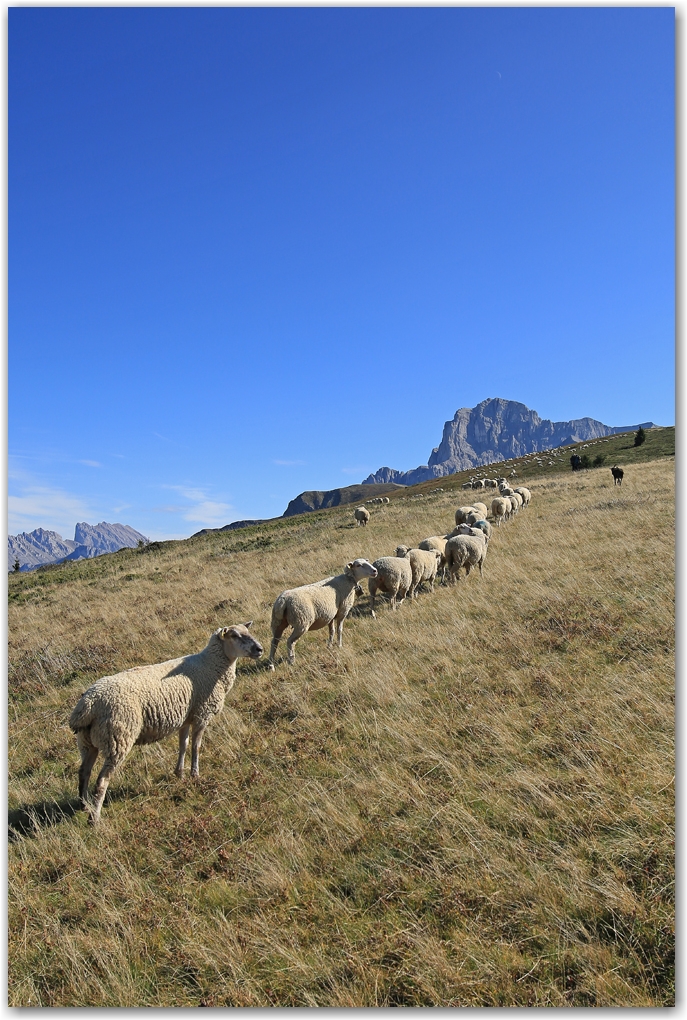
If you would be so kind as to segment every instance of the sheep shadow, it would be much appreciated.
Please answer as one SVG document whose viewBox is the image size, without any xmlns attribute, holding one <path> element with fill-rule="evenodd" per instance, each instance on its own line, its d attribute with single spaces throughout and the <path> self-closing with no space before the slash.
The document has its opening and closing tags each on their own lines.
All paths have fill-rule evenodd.
<svg viewBox="0 0 687 1020">
<path fill-rule="evenodd" d="M 42 801 L 8 811 L 8 842 L 14 842 L 19 839 L 37 835 L 43 829 L 55 826 L 73 817 L 80 809 L 80 803 L 77 798 L 60 800 Z"/>
</svg>

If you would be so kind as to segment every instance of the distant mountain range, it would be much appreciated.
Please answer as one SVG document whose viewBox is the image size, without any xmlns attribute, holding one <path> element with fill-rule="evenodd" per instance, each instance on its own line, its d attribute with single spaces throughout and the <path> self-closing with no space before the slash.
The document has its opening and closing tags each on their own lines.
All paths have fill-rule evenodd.
<svg viewBox="0 0 687 1020">
<path fill-rule="evenodd" d="M 149 539 L 129 526 L 102 522 L 96 526 L 83 522 L 76 524 L 74 540 L 64 539 L 57 533 L 39 528 L 31 532 L 8 537 L 8 568 L 11 572 L 17 559 L 21 570 L 26 571 L 47 564 L 94 557 L 104 553 L 114 552 L 122 548 L 136 547 L 141 541 L 147 544 Z"/>
<path fill-rule="evenodd" d="M 529 453 L 541 451 L 638 429 L 639 425 L 611 427 L 589 417 L 563 422 L 555 422 L 540 418 L 537 412 L 528 408 L 524 404 L 499 398 L 490 398 L 471 408 L 462 408 L 456 411 L 453 419 L 445 423 L 441 444 L 433 449 L 427 464 L 405 471 L 384 467 L 365 478 L 363 484 L 392 483 L 412 485 L 479 466 L 519 457 Z M 644 422 L 641 427 L 648 428 L 655 427 L 653 422 Z"/>
</svg>

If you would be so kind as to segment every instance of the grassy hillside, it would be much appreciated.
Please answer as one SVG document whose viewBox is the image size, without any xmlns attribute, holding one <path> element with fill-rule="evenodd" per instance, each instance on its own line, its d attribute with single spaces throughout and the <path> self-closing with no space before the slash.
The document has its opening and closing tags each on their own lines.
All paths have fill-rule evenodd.
<svg viewBox="0 0 687 1020">
<path fill-rule="evenodd" d="M 344 649 L 328 653 L 322 630 L 299 641 L 295 668 L 243 662 L 227 705 L 205 735 L 199 782 L 174 778 L 176 739 L 136 749 L 112 781 L 98 831 L 74 808 L 78 754 L 65 719 L 86 685 L 105 673 L 198 650 L 216 626 L 255 619 L 253 632 L 268 647 L 270 606 L 281 589 L 330 575 L 355 556 L 376 557 L 451 528 L 461 474 L 394 495 L 365 528 L 354 528 L 350 506 L 118 553 L 9 578 L 10 690 L 9 725 L 9 1002 L 14 1005 L 77 1006 L 671 1005 L 674 1001 L 673 929 L 673 459 L 665 453 L 673 430 L 659 430 L 636 452 L 619 436 L 601 449 L 627 470 L 620 490 L 606 468 L 572 474 L 567 463 L 517 469 L 534 494 L 531 506 L 494 533 L 482 579 L 475 575 L 371 619 L 365 595 L 344 628 Z"/>
</svg>

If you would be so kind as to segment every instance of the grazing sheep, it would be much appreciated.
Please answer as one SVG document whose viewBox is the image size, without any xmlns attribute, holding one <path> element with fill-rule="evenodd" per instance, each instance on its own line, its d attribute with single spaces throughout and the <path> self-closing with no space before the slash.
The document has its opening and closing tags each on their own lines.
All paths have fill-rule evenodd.
<svg viewBox="0 0 687 1020">
<path fill-rule="evenodd" d="M 279 642 L 287 626 L 293 628 L 287 640 L 287 657 L 290 664 L 295 662 L 294 643 L 308 631 L 329 627 L 328 647 L 333 647 L 336 632 L 338 646 L 342 648 L 342 635 L 344 622 L 354 603 L 356 595 L 363 593 L 358 582 L 366 577 L 373 579 L 377 573 L 375 567 L 366 560 L 360 558 L 345 564 L 344 573 L 324 580 L 284 591 L 277 598 L 273 606 L 271 620 L 272 640 L 269 658 L 270 669 L 274 669 L 274 659 Z"/>
<path fill-rule="evenodd" d="M 474 513 L 477 509 L 472 505 L 470 506 L 463 506 L 458 508 L 455 513 L 455 521 L 456 525 L 464 523 L 469 513 Z"/>
<path fill-rule="evenodd" d="M 486 524 L 489 529 L 489 535 L 486 530 L 479 528 L 476 524 L 472 526 L 467 523 L 457 526 L 451 536 L 454 537 L 457 535 L 465 535 L 475 537 L 479 539 L 483 539 L 488 544 L 491 532 L 490 526 L 484 521 L 480 521 L 481 524 Z"/>
<path fill-rule="evenodd" d="M 411 566 L 412 578 L 412 583 L 408 593 L 411 599 L 416 597 L 418 587 L 424 581 L 429 582 L 430 592 L 434 591 L 434 582 L 443 557 L 442 553 L 439 549 L 425 550 L 418 548 L 409 549 L 404 546 L 399 546 L 395 552 L 398 557 L 408 557 Z"/>
<path fill-rule="evenodd" d="M 522 497 L 524 506 L 527 507 L 531 500 L 531 493 L 529 489 L 525 487 L 519 487 L 513 490 Z"/>
<path fill-rule="evenodd" d="M 622 482 L 624 475 L 623 469 L 617 466 L 612 466 L 611 470 L 614 480 L 614 488 L 616 484 L 622 486 Z"/>
<path fill-rule="evenodd" d="M 482 519 L 475 522 L 472 529 L 478 529 L 482 531 L 484 535 L 487 542 L 490 540 L 492 532 L 492 525 L 487 521 Z"/>
<path fill-rule="evenodd" d="M 479 567 L 481 577 L 483 573 L 483 565 L 487 550 L 487 541 L 483 536 L 469 535 L 458 535 L 448 540 L 446 547 L 446 558 L 449 575 L 449 581 L 452 585 L 459 577 L 459 571 L 461 567 L 465 567 L 466 576 L 468 576 L 473 565 Z"/>
<path fill-rule="evenodd" d="M 496 519 L 497 525 L 500 527 L 501 520 L 507 520 L 510 513 L 510 500 L 504 497 L 497 497 L 492 501 L 491 508 L 491 514 Z"/>
<path fill-rule="evenodd" d="M 508 497 L 512 495 L 515 490 L 507 485 L 503 485 L 498 488 L 501 495 Z"/>
<path fill-rule="evenodd" d="M 487 479 L 486 482 L 486 487 L 492 488 L 496 488 L 498 483 L 497 483 L 496 479 Z"/>
<path fill-rule="evenodd" d="M 95 681 L 79 699 L 69 719 L 69 726 L 76 734 L 81 758 L 78 791 L 82 806 L 90 812 L 89 823 L 95 825 L 99 820 L 103 801 L 113 772 L 126 758 L 135 744 L 154 743 L 179 730 L 179 753 L 175 774 L 182 776 L 190 730 L 192 730 L 192 778 L 199 775 L 199 752 L 204 732 L 211 718 L 223 708 L 226 695 L 234 684 L 237 658 L 259 658 L 263 652 L 262 646 L 248 631 L 253 622 L 217 629 L 201 652 L 152 665 L 135 667 Z M 88 788 L 91 772 L 100 751 L 105 762 L 96 780 L 94 804 L 89 805 Z"/>
<path fill-rule="evenodd" d="M 472 488 L 475 489 L 481 489 L 485 487 L 484 482 L 480 479 L 476 479 L 472 484 Z"/>
<path fill-rule="evenodd" d="M 383 504 L 387 505 L 390 504 L 390 498 L 388 497 L 382 497 L 382 500 Z"/>
<path fill-rule="evenodd" d="M 513 512 L 517 512 L 523 504 L 524 502 L 523 498 L 520 493 L 513 491 L 509 498 L 510 498 L 513 509 Z"/>
<path fill-rule="evenodd" d="M 364 506 L 360 506 L 354 510 L 354 515 L 356 522 L 356 526 L 366 526 L 370 519 L 370 513 Z"/>
<path fill-rule="evenodd" d="M 479 502 L 475 502 L 473 505 L 473 510 L 479 513 L 481 518 L 486 518 L 488 511 L 486 504 Z"/>
<path fill-rule="evenodd" d="M 461 485 L 461 489 L 465 490 L 468 489 L 472 489 L 472 482 L 468 481 Z"/>
<path fill-rule="evenodd" d="M 412 568 L 408 557 L 388 556 L 374 560 L 373 566 L 376 570 L 376 575 L 370 578 L 368 583 L 371 600 L 371 616 L 376 619 L 375 609 L 376 595 L 378 591 L 385 592 L 391 596 L 391 608 L 395 611 L 398 603 L 402 602 L 412 585 Z"/>
<path fill-rule="evenodd" d="M 446 543 L 450 535 L 442 536 L 431 536 L 418 543 L 418 548 L 424 550 L 439 550 L 441 557 L 439 564 L 439 569 L 442 575 L 442 580 L 445 580 L 446 566 L 445 555 L 444 555 Z"/>
</svg>

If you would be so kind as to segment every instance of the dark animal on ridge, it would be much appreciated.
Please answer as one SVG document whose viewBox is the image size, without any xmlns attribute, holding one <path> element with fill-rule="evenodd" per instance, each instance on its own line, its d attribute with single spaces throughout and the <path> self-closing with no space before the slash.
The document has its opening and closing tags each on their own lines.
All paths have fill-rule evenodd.
<svg viewBox="0 0 687 1020">
<path fill-rule="evenodd" d="M 614 480 L 614 486 L 617 484 L 622 486 L 623 475 L 624 477 L 624 472 L 622 468 L 615 466 L 614 465 L 611 469 Z"/>
<path fill-rule="evenodd" d="M 573 454 L 570 459 L 571 466 L 573 471 L 581 470 L 581 459 L 579 455 Z"/>
</svg>

